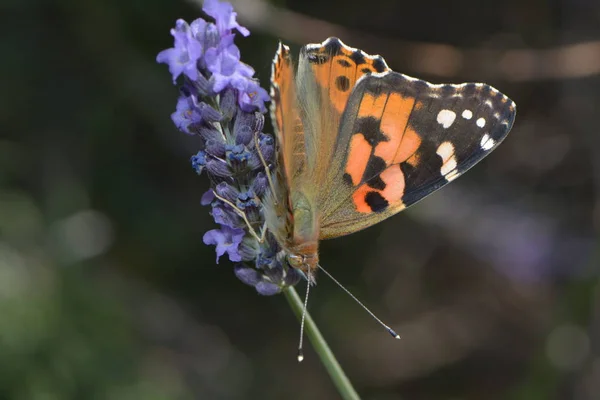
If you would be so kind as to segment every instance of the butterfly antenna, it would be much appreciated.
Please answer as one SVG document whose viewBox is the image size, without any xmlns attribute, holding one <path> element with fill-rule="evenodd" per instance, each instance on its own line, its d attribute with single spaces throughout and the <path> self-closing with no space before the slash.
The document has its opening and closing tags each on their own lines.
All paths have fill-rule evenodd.
<svg viewBox="0 0 600 400">
<path fill-rule="evenodd" d="M 400 335 L 398 334 L 381 320 L 371 311 L 347 289 L 329 273 L 320 265 L 318 265 L 319 269 L 325 273 L 328 277 L 344 291 L 356 302 L 374 319 L 383 327 L 396 339 L 401 339 Z"/>
<path fill-rule="evenodd" d="M 306 292 L 304 302 L 301 320 L 300 333 L 299 343 L 297 357 L 298 362 L 302 362 L 304 358 L 303 351 L 303 345 L 304 327 L 307 310 L 307 305 L 312 278 L 309 270 L 308 275 Z"/>
</svg>

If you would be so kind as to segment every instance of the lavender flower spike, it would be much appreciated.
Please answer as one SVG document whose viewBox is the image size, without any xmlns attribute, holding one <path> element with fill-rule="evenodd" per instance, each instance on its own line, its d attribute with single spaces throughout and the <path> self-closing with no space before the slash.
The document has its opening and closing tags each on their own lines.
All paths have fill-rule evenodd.
<svg viewBox="0 0 600 400">
<path fill-rule="evenodd" d="M 198 137 L 200 144 L 191 158 L 192 167 L 199 174 L 206 173 L 214 186 L 202 196 L 201 205 L 210 205 L 213 218 L 220 227 L 207 231 L 202 239 L 205 244 L 215 246 L 217 261 L 223 256 L 236 263 L 234 273 L 241 281 L 254 287 L 260 295 L 276 295 L 285 287 L 295 285 L 301 278 L 300 274 L 277 256 L 281 250 L 271 235 L 267 233 L 263 240 L 257 240 L 264 224 L 263 199 L 268 194 L 266 175 L 275 167 L 273 136 L 262 132 L 264 124 L 265 103 L 271 99 L 254 77 L 254 69 L 242 62 L 239 49 L 234 43 L 236 32 L 248 37 L 249 31 L 237 23 L 236 14 L 230 4 L 216 0 L 205 0 L 203 10 L 215 19 L 214 23 L 198 19 L 189 24 L 179 19 L 171 33 L 174 38 L 174 46 L 157 54 L 157 62 L 167 64 L 174 80 L 182 79 L 181 94 L 171 120 L 180 131 Z M 265 171 L 258 150 L 269 165 L 269 171 Z"/>
</svg>

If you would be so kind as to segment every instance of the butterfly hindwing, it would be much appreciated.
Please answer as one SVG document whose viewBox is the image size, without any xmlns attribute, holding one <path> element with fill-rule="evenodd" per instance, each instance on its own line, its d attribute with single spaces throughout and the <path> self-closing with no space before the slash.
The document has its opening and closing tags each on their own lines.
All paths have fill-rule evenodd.
<svg viewBox="0 0 600 400">
<path fill-rule="evenodd" d="M 305 151 L 304 132 L 297 105 L 297 93 L 295 81 L 295 74 L 289 47 L 280 42 L 272 65 L 271 88 L 271 116 L 277 136 L 279 165 L 283 167 L 286 184 L 291 185 L 304 168 L 305 158 Z"/>
<path fill-rule="evenodd" d="M 394 72 L 364 76 L 353 89 L 341 120 L 334 154 L 343 168 L 331 171 L 327 178 L 329 194 L 319 207 L 321 211 L 321 238 L 331 238 L 351 233 L 368 227 L 408 207 L 459 176 L 491 152 L 507 135 L 514 120 L 516 109 L 512 101 L 490 86 L 483 84 L 435 85 Z"/>
</svg>

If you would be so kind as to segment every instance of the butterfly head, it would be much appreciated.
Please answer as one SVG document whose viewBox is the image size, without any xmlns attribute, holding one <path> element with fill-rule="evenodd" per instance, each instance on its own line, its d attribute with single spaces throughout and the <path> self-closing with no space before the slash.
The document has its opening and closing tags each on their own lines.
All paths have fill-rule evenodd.
<svg viewBox="0 0 600 400">
<path fill-rule="evenodd" d="M 296 254 L 292 253 L 287 255 L 287 260 L 290 266 L 300 270 L 306 274 L 310 272 L 312 274 L 314 270 L 316 270 L 318 266 L 318 254 Z"/>
<path fill-rule="evenodd" d="M 307 277 L 313 278 L 318 267 L 319 260 L 318 251 L 318 242 L 304 242 L 287 249 L 286 254 L 286 260 L 290 266 L 302 272 Z"/>
</svg>

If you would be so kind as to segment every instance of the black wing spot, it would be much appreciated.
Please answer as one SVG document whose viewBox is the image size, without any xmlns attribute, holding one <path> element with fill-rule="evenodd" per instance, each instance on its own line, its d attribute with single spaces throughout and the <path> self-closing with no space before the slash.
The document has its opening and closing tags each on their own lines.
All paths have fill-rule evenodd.
<svg viewBox="0 0 600 400">
<path fill-rule="evenodd" d="M 339 65 L 340 65 L 347 68 L 352 66 L 352 64 L 346 60 L 342 59 L 338 59 L 337 61 Z"/>
<path fill-rule="evenodd" d="M 373 212 L 381 212 L 385 210 L 389 205 L 388 201 L 378 192 L 371 191 L 366 194 L 364 199 L 367 204 Z"/>
<path fill-rule="evenodd" d="M 337 77 L 335 82 L 337 89 L 343 92 L 349 91 L 350 87 L 350 81 L 348 77 L 342 75 Z"/>
<path fill-rule="evenodd" d="M 343 182 L 349 186 L 353 186 L 353 183 L 352 178 L 349 173 L 344 173 L 342 178 Z"/>
<path fill-rule="evenodd" d="M 373 63 L 373 67 L 375 68 L 376 72 L 380 73 L 385 71 L 387 69 L 386 65 L 384 61 L 381 57 L 376 57 Z"/>
<path fill-rule="evenodd" d="M 364 68 L 360 70 L 362 71 L 360 72 L 364 72 L 362 73 L 368 74 L 372 73 L 372 70 L 369 68 Z"/>
<path fill-rule="evenodd" d="M 368 186 L 374 189 L 380 190 L 384 190 L 386 188 L 387 184 L 383 181 L 379 175 L 376 176 L 368 180 L 366 183 Z"/>
<path fill-rule="evenodd" d="M 372 155 L 369 159 L 364 172 L 363 176 L 362 181 L 367 183 L 372 188 L 381 190 L 385 189 L 385 183 L 378 177 L 387 167 L 386 162 L 380 157 Z M 379 182 L 376 178 L 375 177 L 379 178 Z"/>
<path fill-rule="evenodd" d="M 373 117 L 364 117 L 356 120 L 355 125 L 355 132 L 363 134 L 364 137 L 373 148 L 377 146 L 380 142 L 385 141 L 389 141 L 388 137 L 380 131 L 380 120 L 378 120 Z"/>
<path fill-rule="evenodd" d="M 366 60 L 364 55 L 360 50 L 356 50 L 351 54 L 350 59 L 356 63 L 358 65 L 360 65 L 366 63 Z"/>
</svg>

